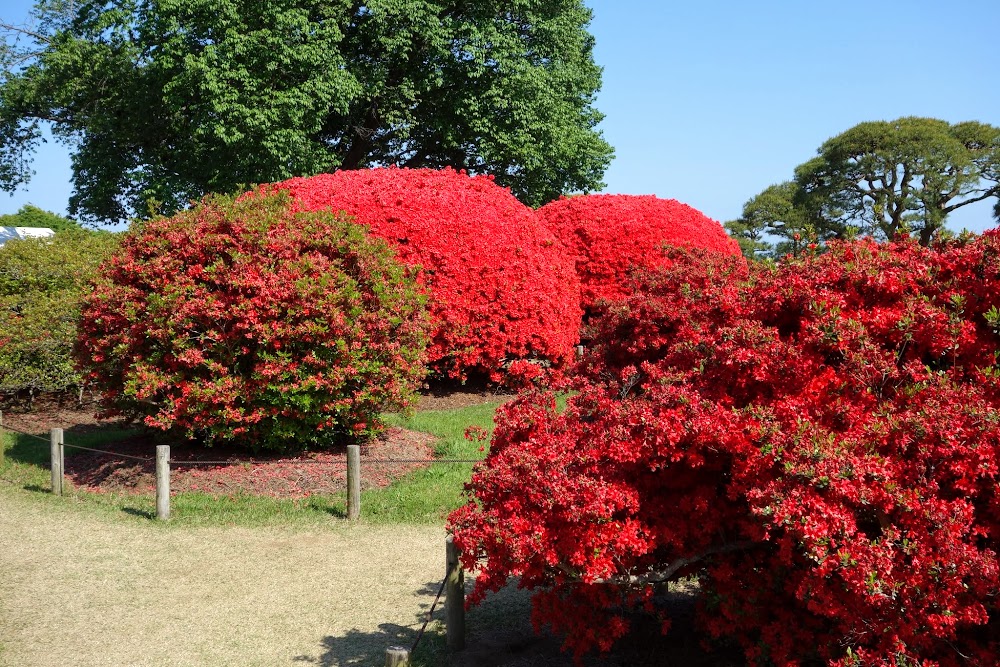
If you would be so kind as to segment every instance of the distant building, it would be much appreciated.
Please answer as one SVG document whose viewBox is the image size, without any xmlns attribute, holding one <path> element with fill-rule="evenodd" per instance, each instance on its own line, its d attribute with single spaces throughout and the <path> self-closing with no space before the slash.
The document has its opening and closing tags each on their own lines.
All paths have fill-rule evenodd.
<svg viewBox="0 0 1000 667">
<path fill-rule="evenodd" d="M 35 238 L 42 238 L 54 236 L 55 232 L 51 228 L 31 227 L 0 227 L 0 247 L 9 240 Z"/>
</svg>

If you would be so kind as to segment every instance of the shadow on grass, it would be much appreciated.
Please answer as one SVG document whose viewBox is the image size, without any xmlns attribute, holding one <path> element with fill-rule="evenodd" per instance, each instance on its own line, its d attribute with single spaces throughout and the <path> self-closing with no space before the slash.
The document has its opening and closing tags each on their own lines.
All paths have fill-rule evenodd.
<svg viewBox="0 0 1000 667">
<path fill-rule="evenodd" d="M 126 514 L 139 518 L 151 520 L 156 519 L 156 513 L 153 511 L 139 509 L 131 507 L 122 507 L 121 511 Z"/>
<path fill-rule="evenodd" d="M 559 651 L 560 641 L 548 636 L 536 636 L 532 631 L 529 619 L 529 595 L 512 585 L 497 594 L 489 596 L 482 604 L 469 610 L 466 616 L 466 648 L 460 652 L 448 649 L 444 626 L 444 595 L 439 599 L 430 622 L 411 656 L 410 667 L 480 667 L 510 665 L 573 665 L 572 658 Z M 322 651 L 318 656 L 302 655 L 294 657 L 295 662 L 325 667 L 358 666 L 374 667 L 386 664 L 386 651 L 390 646 L 412 647 L 441 588 L 441 581 L 427 583 L 412 593 L 416 599 L 414 621 L 410 626 L 383 622 L 374 633 L 351 630 L 340 636 L 327 636 L 321 641 Z M 467 593 L 471 591 L 471 580 L 466 578 Z M 601 662 L 598 664 L 620 664 L 616 662 Z"/>
<path fill-rule="evenodd" d="M 389 646 L 401 646 L 409 648 L 412 644 L 419 629 L 390 623 L 381 623 L 377 632 L 365 632 L 350 630 L 345 635 L 337 637 L 329 636 L 322 640 L 322 655 L 316 656 L 299 655 L 292 659 L 296 662 L 317 665 L 321 667 L 339 667 L 343 665 L 385 665 L 385 652 Z"/>
<path fill-rule="evenodd" d="M 32 436 L 8 431 L 8 437 L 12 438 L 13 443 L 5 452 L 6 457 L 9 461 L 25 465 L 35 466 L 41 468 L 49 468 L 50 443 L 46 440 L 41 440 Z"/>
<path fill-rule="evenodd" d="M 327 506 L 324 511 L 332 517 L 338 519 L 342 519 L 346 520 L 348 517 L 346 507 L 338 503 L 336 504 Z"/>
<path fill-rule="evenodd" d="M 113 443 L 136 435 L 136 429 L 114 424 L 107 425 L 79 425 L 65 429 L 63 439 L 66 445 L 66 454 L 71 455 L 75 453 L 74 445 L 97 448 L 106 443 Z M 5 433 L 13 442 L 6 450 L 5 455 L 12 462 L 44 468 L 48 468 L 51 444 L 48 434 L 29 434 L 7 429 Z"/>
</svg>

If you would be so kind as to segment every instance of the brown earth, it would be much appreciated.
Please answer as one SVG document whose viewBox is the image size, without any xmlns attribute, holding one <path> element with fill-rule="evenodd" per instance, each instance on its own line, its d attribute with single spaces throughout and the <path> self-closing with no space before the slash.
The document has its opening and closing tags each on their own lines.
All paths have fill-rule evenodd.
<svg viewBox="0 0 1000 667">
<path fill-rule="evenodd" d="M 171 488 L 176 491 L 200 491 L 215 494 L 244 493 L 277 497 L 302 497 L 314 494 L 337 494 L 346 489 L 346 448 L 325 452 L 309 452 L 293 456 L 269 454 L 249 456 L 244 449 L 192 446 L 172 450 Z M 66 475 L 75 487 L 94 492 L 122 492 L 149 493 L 155 488 L 154 433 L 127 437 L 99 448 L 119 454 L 123 458 L 110 458 L 106 454 L 66 447 Z M 430 465 L 426 461 L 433 458 L 433 435 L 389 427 L 384 436 L 361 445 L 362 488 L 383 487 L 412 470 Z M 112 420 L 98 420 L 94 415 L 98 408 L 92 401 L 80 406 L 40 400 L 30 410 L 10 409 L 3 412 L 3 425 L 22 432 L 44 435 L 52 428 L 64 428 L 69 443 L 73 436 L 93 430 L 124 425 Z M 414 409 L 421 410 L 440 410 L 475 405 L 505 398 L 485 389 L 454 391 L 440 389 L 423 394 Z"/>
<path fill-rule="evenodd" d="M 561 641 L 551 635 L 534 633 L 528 618 L 528 593 L 511 585 L 468 613 L 467 649 L 455 654 L 439 646 L 428 658 L 432 663 L 454 667 L 506 667 L 638 666 L 737 667 L 745 664 L 731 647 L 705 651 L 702 636 L 692 624 L 695 589 L 690 586 L 673 587 L 664 602 L 673 620 L 673 630 L 663 637 L 653 627 L 641 627 L 610 654 L 585 657 L 580 663 L 560 650 Z M 309 453 L 293 457 L 257 456 L 248 462 L 246 452 L 217 448 L 190 448 L 172 453 L 171 486 L 177 490 L 196 490 L 223 495 L 238 492 L 286 497 L 343 492 L 345 483 L 346 452 Z M 67 449 L 67 473 L 75 487 L 97 492 L 126 491 L 149 493 L 155 485 L 153 462 L 128 459 L 109 460 L 107 455 Z M 384 437 L 362 446 L 363 486 L 383 486 L 408 471 L 427 464 L 415 463 L 385 465 L 376 463 L 385 459 L 425 460 L 432 456 L 433 436 L 392 427 Z M 94 418 L 95 404 L 77 408 L 39 401 L 31 412 L 4 410 L 3 425 L 25 432 L 42 435 L 55 426 L 67 429 L 67 437 L 109 425 Z M 449 409 L 505 400 L 512 396 L 472 387 L 424 392 L 415 408 L 419 410 Z M 295 661 L 334 665 L 347 664 L 382 664 L 377 648 L 366 660 L 340 661 L 338 643 L 352 637 L 349 631 L 344 639 L 331 637 L 329 655 L 295 657 Z M 154 442 L 150 436 L 133 436 L 103 447 L 126 456 L 150 458 Z M 398 633 L 385 633 L 386 623 L 370 637 L 382 643 L 410 644 L 423 618 L 422 613 L 412 625 L 396 626 Z M 420 593 L 433 594 L 433 581 Z"/>
</svg>

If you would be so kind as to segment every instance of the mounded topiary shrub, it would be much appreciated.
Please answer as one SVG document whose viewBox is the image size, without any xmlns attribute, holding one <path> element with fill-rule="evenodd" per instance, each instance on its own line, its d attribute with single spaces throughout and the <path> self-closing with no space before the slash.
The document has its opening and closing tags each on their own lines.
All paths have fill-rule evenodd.
<svg viewBox="0 0 1000 667">
<path fill-rule="evenodd" d="M 693 208 L 676 200 L 645 196 L 613 194 L 595 194 L 562 198 L 541 207 L 537 212 L 543 223 L 566 245 L 573 257 L 581 283 L 581 304 L 585 313 L 595 316 L 597 303 L 604 301 L 625 297 L 629 274 L 632 270 L 657 267 L 665 262 L 664 246 L 706 249 L 728 255 L 740 255 L 739 243 L 727 236 L 720 224 Z"/>
<path fill-rule="evenodd" d="M 463 379 L 470 374 L 486 374 L 493 382 L 504 382 L 511 367 L 523 373 L 532 370 L 522 360 L 560 367 L 570 359 L 580 329 L 579 284 L 571 262 L 550 232 L 541 224 L 533 212 L 487 176 L 472 177 L 453 170 L 383 168 L 357 171 L 344 170 L 265 186 L 264 191 L 287 190 L 304 210 L 343 210 L 396 248 L 403 263 L 422 268 L 421 279 L 428 287 L 433 326 L 428 362 L 439 375 Z"/>
<path fill-rule="evenodd" d="M 366 234 L 364 228 L 329 212 L 294 212 L 285 196 L 234 201 L 210 197 L 189 211 L 139 224 L 124 237 L 119 251 L 102 264 L 91 295 L 84 301 L 76 354 L 91 381 L 101 389 L 108 415 L 125 415 L 156 429 L 181 431 L 209 442 L 229 441 L 254 448 L 287 449 L 328 446 L 342 436 L 365 436 L 380 430 L 379 413 L 405 406 L 424 374 L 427 321 L 424 300 L 410 269 L 398 262 L 390 245 Z"/>
<path fill-rule="evenodd" d="M 629 631 L 631 612 L 649 614 L 669 631 L 669 607 L 658 605 L 658 585 L 696 574 L 701 594 L 698 621 L 711 640 L 729 638 L 741 645 L 750 665 L 991 667 L 1000 655 L 1000 361 L 1000 231 L 927 249 L 910 241 L 880 245 L 869 240 L 830 244 L 829 253 L 747 268 L 738 258 L 675 250 L 670 265 L 648 273 L 602 318 L 565 412 L 557 412 L 554 393 L 535 391 L 501 408 L 487 460 L 472 476 L 469 503 L 449 519 L 466 566 L 481 568 L 475 598 L 516 577 L 535 592 L 533 620 L 565 633 L 569 649 L 605 649 Z"/>
</svg>

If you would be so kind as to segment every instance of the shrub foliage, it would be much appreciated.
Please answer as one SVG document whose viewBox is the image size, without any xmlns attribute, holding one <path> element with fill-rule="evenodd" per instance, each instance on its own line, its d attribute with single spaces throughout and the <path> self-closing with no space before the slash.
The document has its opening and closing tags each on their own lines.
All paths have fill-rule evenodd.
<svg viewBox="0 0 1000 667">
<path fill-rule="evenodd" d="M 997 490 L 1000 443 L 1000 232 L 986 235 L 925 249 L 911 241 L 880 245 L 869 240 L 831 244 L 829 253 L 748 269 L 733 257 L 672 254 L 673 264 L 643 276 L 632 296 L 599 321 L 597 338 L 565 413 L 557 414 L 552 393 L 530 393 L 502 409 L 487 462 L 473 474 L 470 503 L 450 518 L 467 566 L 483 567 L 475 595 L 480 598 L 515 574 L 536 592 L 533 619 L 567 633 L 566 645 L 578 651 L 607 646 L 629 631 L 628 608 L 660 616 L 654 594 L 657 583 L 696 573 L 701 585 L 700 623 L 711 636 L 738 640 L 752 665 L 993 665 L 1000 650 L 998 627 L 1000 500 Z"/>
<path fill-rule="evenodd" d="M 573 257 L 581 283 L 582 306 L 585 312 L 593 314 L 598 301 L 619 299 L 625 295 L 629 271 L 658 266 L 666 262 L 664 246 L 701 248 L 732 255 L 739 254 L 739 245 L 727 236 L 721 225 L 690 206 L 677 201 L 648 196 L 597 194 L 558 199 L 540 208 L 538 214 L 544 223 L 568 248 Z"/>
<path fill-rule="evenodd" d="M 117 244 L 117 238 L 109 234 L 89 233 L 78 229 L 67 230 L 53 237 L 9 241 L 0 247 L 0 395 L 7 399 L 25 399 L 30 402 L 38 394 L 63 392 L 81 387 L 82 378 L 75 368 L 72 357 L 81 298 L 89 279 L 105 256 Z"/>
<path fill-rule="evenodd" d="M 108 412 L 141 419 L 149 426 L 203 437 L 208 441 L 229 440 L 260 448 L 322 446 L 341 434 L 368 434 L 380 429 L 379 412 L 405 405 L 415 383 L 423 379 L 426 336 L 425 301 L 409 271 L 397 262 L 389 245 L 366 234 L 364 228 L 327 212 L 295 213 L 282 196 L 239 202 L 214 197 L 175 217 L 154 219 L 131 230 L 124 239 L 120 250 L 101 267 L 93 292 L 84 303 L 77 357 L 102 391 Z"/>
<path fill-rule="evenodd" d="M 578 283 L 572 265 L 553 236 L 540 224 L 533 211 L 487 177 L 474 177 L 452 170 L 386 168 L 332 173 L 286 181 L 268 187 L 290 192 L 302 208 L 309 210 L 343 210 L 370 228 L 372 233 L 395 246 L 403 263 L 422 268 L 422 279 L 429 288 L 434 326 L 429 352 L 432 368 L 442 375 L 463 379 L 469 373 L 488 374 L 493 381 L 501 381 L 510 364 L 521 360 L 539 360 L 560 366 L 570 359 L 579 326 Z"/>
</svg>

